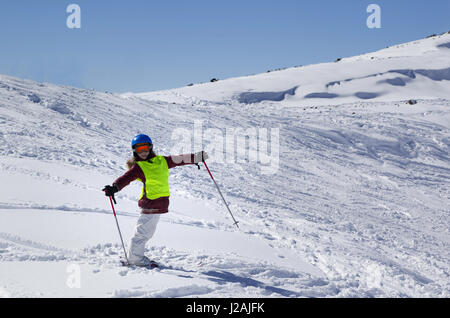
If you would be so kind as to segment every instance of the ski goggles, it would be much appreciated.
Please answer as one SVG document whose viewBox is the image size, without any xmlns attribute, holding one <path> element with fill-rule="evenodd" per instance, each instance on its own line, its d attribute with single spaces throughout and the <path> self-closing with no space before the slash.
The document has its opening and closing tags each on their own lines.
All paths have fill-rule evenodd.
<svg viewBox="0 0 450 318">
<path fill-rule="evenodd" d="M 142 145 L 137 145 L 135 148 L 136 153 L 146 152 L 150 152 L 150 150 L 152 147 L 152 145 L 146 144 Z"/>
</svg>

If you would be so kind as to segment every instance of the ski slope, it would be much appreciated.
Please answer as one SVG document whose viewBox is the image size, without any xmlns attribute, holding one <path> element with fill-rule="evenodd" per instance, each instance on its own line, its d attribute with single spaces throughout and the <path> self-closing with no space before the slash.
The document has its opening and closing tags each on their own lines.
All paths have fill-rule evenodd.
<svg viewBox="0 0 450 318">
<path fill-rule="evenodd" d="M 35 82 L 1 75 L 0 83 L 0 297 L 450 297 L 450 159 L 450 34 L 443 34 L 335 62 L 307 66 L 163 91 L 135 94 L 113 94 Z M 171 199 L 170 212 L 162 216 L 155 235 L 148 246 L 147 255 L 165 266 L 152 270 L 121 267 L 118 261 L 123 252 L 109 201 L 100 190 L 126 171 L 125 162 L 131 155 L 128 142 L 138 133 L 147 133 L 153 138 L 156 153 L 165 155 L 208 150 L 211 156 L 208 164 L 241 228 L 236 229 L 206 170 L 191 166 L 177 167 L 170 171 Z M 264 131 L 279 131 L 279 149 L 271 147 L 270 163 L 229 156 L 230 148 L 211 147 L 210 133 L 215 132 L 221 143 L 232 129 Z M 138 216 L 137 202 L 141 184 L 135 182 L 117 194 L 118 219 L 127 246 Z M 249 142 L 247 149 L 249 156 L 256 151 Z M 200 141 L 195 132 L 199 126 L 203 135 Z"/>
</svg>

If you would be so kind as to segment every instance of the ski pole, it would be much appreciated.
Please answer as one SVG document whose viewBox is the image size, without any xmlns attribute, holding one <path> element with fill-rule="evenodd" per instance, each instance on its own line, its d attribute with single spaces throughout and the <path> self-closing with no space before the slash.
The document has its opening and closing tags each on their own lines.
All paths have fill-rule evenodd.
<svg viewBox="0 0 450 318">
<path fill-rule="evenodd" d="M 113 212 L 117 226 L 121 241 L 125 256 L 125 258 L 127 262 L 128 265 L 129 263 L 125 247 L 122 236 L 119 225 L 116 214 L 113 203 L 113 196 L 110 196 L 110 201 Z M 114 201 L 115 203 L 115 198 Z"/>
<path fill-rule="evenodd" d="M 218 185 L 212 175 L 205 161 L 203 161 L 203 163 L 205 166 L 208 172 L 216 187 L 219 193 L 222 198 L 222 199 L 226 206 L 234 222 L 234 223 L 237 227 L 239 230 L 238 221 L 236 221 L 225 199 Z"/>
</svg>

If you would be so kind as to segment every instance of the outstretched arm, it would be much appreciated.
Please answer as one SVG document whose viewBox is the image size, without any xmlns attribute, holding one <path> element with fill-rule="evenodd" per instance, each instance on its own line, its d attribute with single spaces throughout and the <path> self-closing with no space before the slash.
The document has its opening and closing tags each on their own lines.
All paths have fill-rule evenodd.
<svg viewBox="0 0 450 318">
<path fill-rule="evenodd" d="M 143 172 L 139 165 L 135 164 L 123 175 L 115 180 L 113 183 L 113 185 L 117 186 L 119 191 L 128 185 L 133 181 L 137 179 L 145 180 L 145 177 Z"/>
<path fill-rule="evenodd" d="M 209 157 L 207 153 L 203 151 L 193 154 L 174 155 L 166 157 L 165 158 L 168 164 L 169 169 L 174 167 L 186 165 L 191 164 L 196 164 L 205 160 Z"/>
</svg>

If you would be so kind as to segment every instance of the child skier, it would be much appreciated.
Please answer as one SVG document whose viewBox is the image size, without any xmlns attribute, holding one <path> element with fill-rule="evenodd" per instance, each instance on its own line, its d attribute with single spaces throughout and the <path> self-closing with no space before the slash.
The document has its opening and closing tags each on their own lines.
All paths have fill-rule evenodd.
<svg viewBox="0 0 450 318">
<path fill-rule="evenodd" d="M 128 260 L 130 265 L 145 266 L 152 265 L 153 262 L 148 259 L 144 254 L 146 244 L 154 234 L 161 214 L 168 212 L 169 200 L 170 193 L 168 180 L 170 168 L 190 164 L 197 164 L 207 159 L 209 155 L 203 151 L 193 154 L 174 156 L 164 156 L 156 155 L 153 149 L 153 144 L 150 137 L 144 134 L 140 134 L 133 138 L 131 144 L 133 151 L 133 158 L 127 161 L 128 170 L 125 174 L 118 178 L 113 182 L 112 186 L 108 185 L 103 188 L 106 196 L 112 196 L 136 179 L 143 183 L 143 189 L 138 204 L 141 209 L 141 213 L 137 222 L 135 233 L 130 242 L 128 252 Z"/>
</svg>

